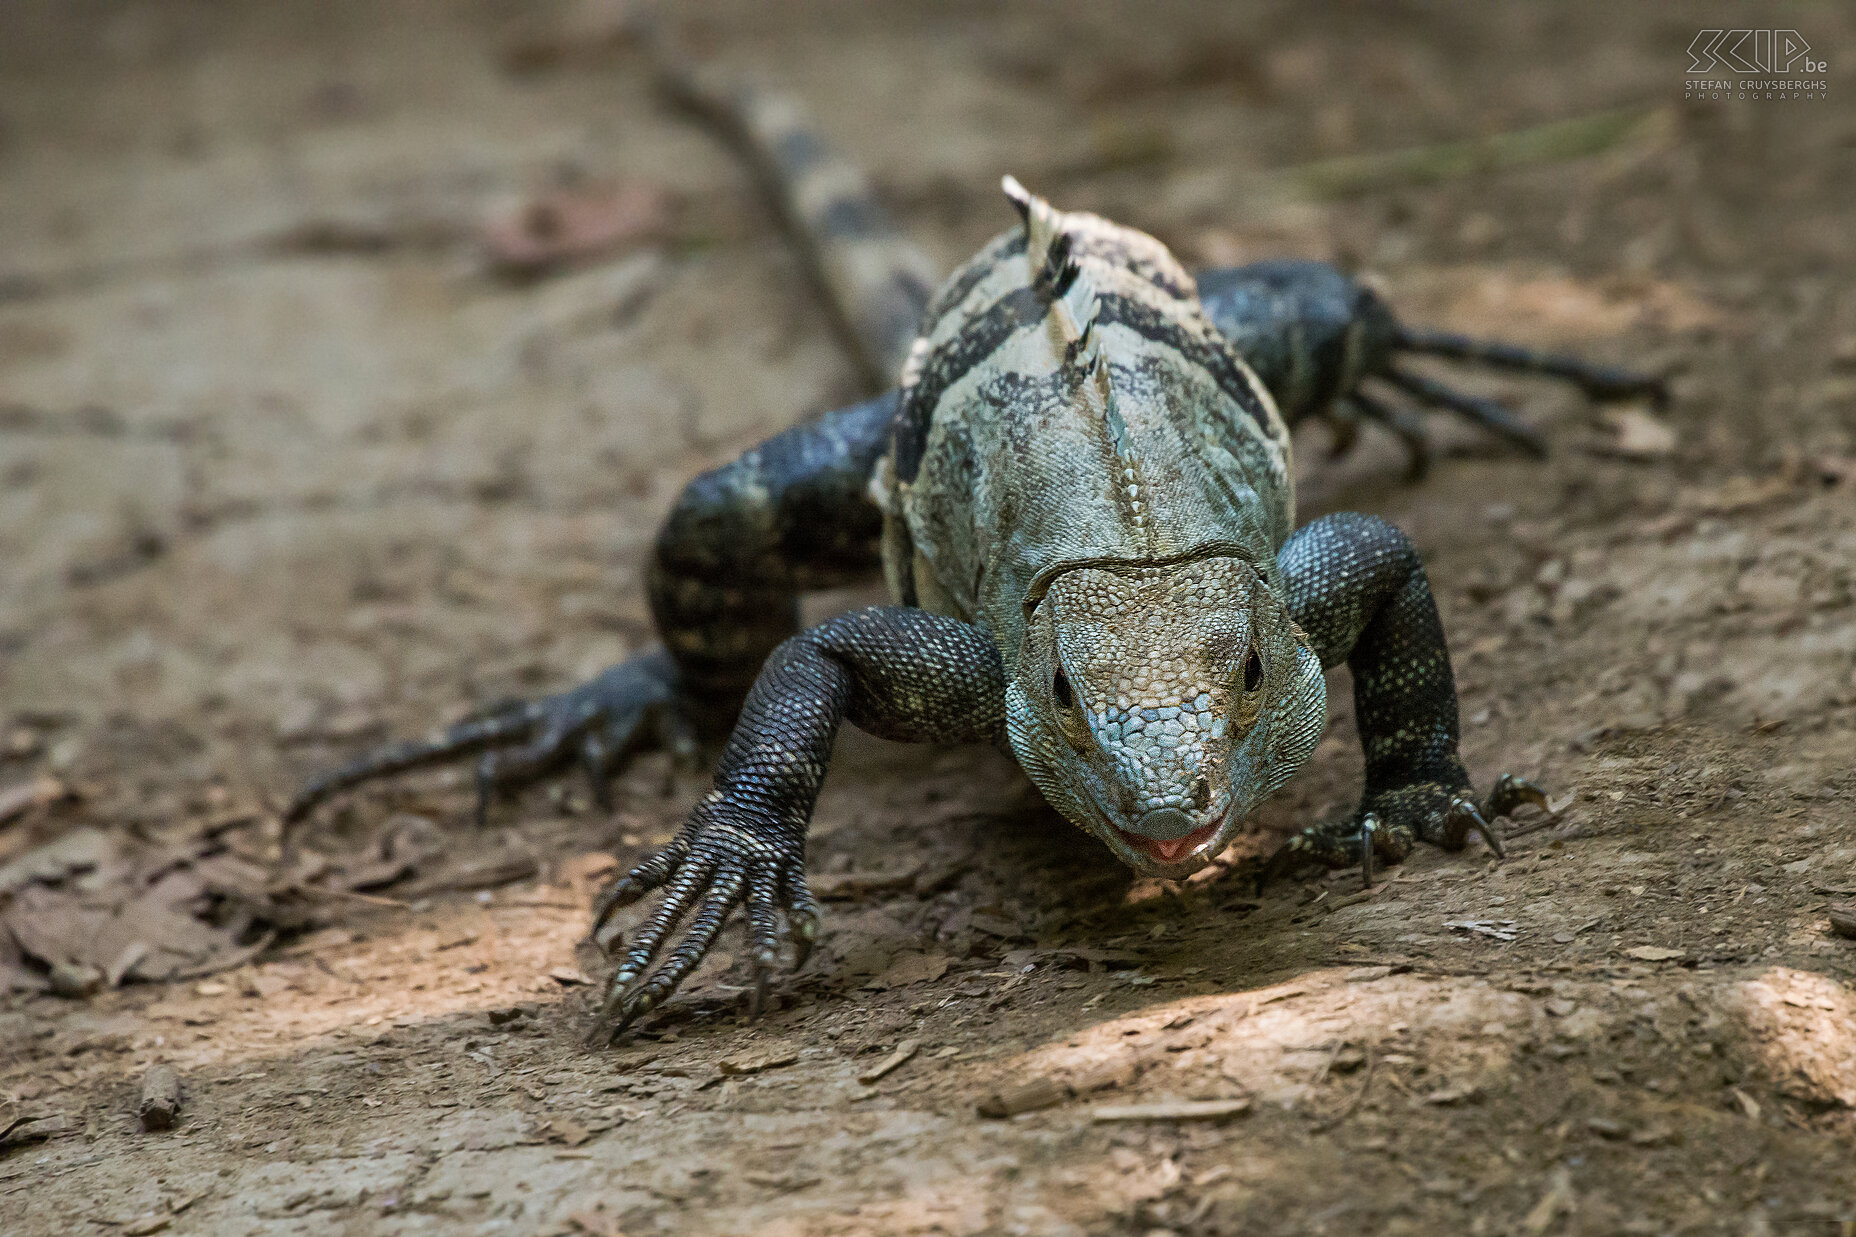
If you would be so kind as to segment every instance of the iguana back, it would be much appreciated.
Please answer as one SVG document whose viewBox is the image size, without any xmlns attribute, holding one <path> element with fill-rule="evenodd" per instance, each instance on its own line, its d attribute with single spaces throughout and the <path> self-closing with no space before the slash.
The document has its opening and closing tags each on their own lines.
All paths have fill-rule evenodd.
<svg viewBox="0 0 1856 1237">
<path fill-rule="evenodd" d="M 890 450 L 872 486 L 885 513 L 885 568 L 897 599 L 991 627 L 1012 669 L 1027 610 L 1062 571 L 1090 564 L 1162 564 L 1219 556 L 1243 558 L 1268 579 L 1293 519 L 1289 434 L 1269 394 L 1204 315 L 1191 277 L 1157 239 L 1090 214 L 1058 212 L 1007 180 L 1008 191 L 1025 215 L 1025 226 L 1003 233 L 951 276 L 934 297 L 907 367 Z"/>
</svg>

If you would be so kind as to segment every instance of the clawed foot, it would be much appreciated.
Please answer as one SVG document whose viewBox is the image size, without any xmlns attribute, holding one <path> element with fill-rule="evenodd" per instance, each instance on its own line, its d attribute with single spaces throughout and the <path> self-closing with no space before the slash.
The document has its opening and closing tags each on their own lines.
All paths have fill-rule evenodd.
<svg viewBox="0 0 1856 1237">
<path fill-rule="evenodd" d="M 1312 863 L 1339 869 L 1359 863 L 1365 886 L 1371 887 L 1377 862 L 1400 863 L 1419 840 L 1450 850 L 1461 850 L 1473 833 L 1499 858 L 1506 853 L 1492 822 L 1510 815 L 1524 803 L 1547 807 L 1547 794 L 1534 783 L 1510 774 L 1501 775 L 1479 806 L 1464 789 L 1451 789 L 1437 783 L 1421 783 L 1374 795 L 1353 818 L 1309 827 L 1291 839 L 1266 867 L 1266 880 Z"/>
<path fill-rule="evenodd" d="M 610 779 L 624 755 L 651 740 L 687 759 L 696 751 L 695 731 L 679 697 L 677 669 L 661 647 L 631 658 L 575 689 L 538 700 L 514 702 L 450 727 L 434 737 L 380 748 L 308 781 L 284 813 L 287 821 L 299 820 L 336 793 L 381 777 L 453 761 L 478 751 L 476 820 L 482 824 L 492 798 L 514 791 L 578 759 L 586 774 L 595 803 L 610 808 Z"/>
<path fill-rule="evenodd" d="M 1398 327 L 1390 345 L 1395 353 L 1426 355 L 1568 381 L 1596 402 L 1643 398 L 1662 408 L 1668 401 L 1668 388 L 1662 377 L 1588 363 L 1577 358 L 1543 353 L 1496 341 L 1478 340 L 1448 333 Z M 1389 358 L 1365 377 L 1386 384 L 1420 406 L 1449 412 L 1534 458 L 1546 455 L 1545 439 L 1499 401 L 1464 393 L 1445 383 L 1400 366 Z M 1361 421 L 1378 423 L 1400 440 L 1407 454 L 1407 476 L 1415 481 L 1427 472 L 1432 458 L 1430 436 L 1418 411 L 1405 404 L 1387 402 L 1355 385 L 1325 415 L 1334 435 L 1332 454 L 1339 457 L 1352 448 Z"/>
<path fill-rule="evenodd" d="M 595 901 L 592 934 L 596 937 L 615 912 L 662 887 L 663 902 L 632 932 L 628 949 L 616 938 L 607 948 L 619 961 L 607 984 L 587 1046 L 596 1047 L 613 1042 L 639 1017 L 660 1005 L 699 965 L 737 904 L 745 907 L 748 916 L 749 954 L 754 970 L 752 1013 L 759 1015 L 778 959 L 779 921 L 783 914 L 794 948 L 793 970 L 804 964 L 818 938 L 820 911 L 804 877 L 802 845 L 767 827 L 731 821 L 730 805 L 717 791 L 699 805 L 692 820 L 668 847 L 607 887 Z M 669 937 L 688 916 L 681 938 L 656 967 L 648 970 Z"/>
</svg>

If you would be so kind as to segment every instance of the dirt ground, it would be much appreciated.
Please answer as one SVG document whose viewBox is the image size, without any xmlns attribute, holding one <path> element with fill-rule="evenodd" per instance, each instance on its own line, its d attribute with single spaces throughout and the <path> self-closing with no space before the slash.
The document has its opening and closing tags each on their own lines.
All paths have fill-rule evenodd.
<svg viewBox="0 0 1856 1237">
<path fill-rule="evenodd" d="M 614 1050 L 586 1053 L 585 902 L 603 870 L 665 841 L 704 783 L 649 756 L 620 778 L 616 814 L 593 811 L 575 778 L 502 806 L 476 831 L 463 777 L 434 774 L 359 794 L 285 842 L 274 811 L 303 776 L 387 735 L 415 734 L 496 698 L 571 685 L 650 639 L 638 573 L 656 522 L 685 477 L 858 390 L 850 360 L 740 166 L 700 128 L 654 101 L 643 64 L 591 6 L 14 2 L 0 24 L 0 594 L 0 904 L 73 908 L 131 870 L 219 909 L 197 969 L 138 952 L 91 998 L 60 997 L 28 943 L 0 951 L 0 1230 L 27 1233 L 1840 1233 L 1856 1232 L 1856 943 L 1829 930 L 1829 907 L 1856 893 L 1856 80 L 1856 13 L 1832 3 L 1784 11 L 1828 68 L 1829 100 L 1683 100 L 1685 48 L 1714 14 L 1668 5 L 732 5 L 695 11 L 699 45 L 802 96 L 945 267 L 1009 222 L 998 175 L 1153 231 L 1195 264 L 1310 254 L 1370 271 L 1405 317 L 1673 372 L 1672 407 L 1602 412 L 1549 383 L 1477 379 L 1549 429 L 1552 458 L 1533 464 L 1438 426 L 1455 451 L 1415 487 L 1380 437 L 1334 465 L 1318 428 L 1298 443 L 1304 514 L 1360 507 L 1401 523 L 1424 549 L 1457 656 L 1471 772 L 1535 776 L 1563 810 L 1515 823 L 1508 859 L 1423 852 L 1364 897 L 1355 872 L 1254 887 L 1219 867 L 1179 887 L 1138 881 L 1041 805 L 1004 756 L 844 739 L 818 812 L 812 866 L 829 913 L 820 954 L 750 1023 L 731 937 L 667 1011 Z M 1653 109 L 1637 138 L 1600 156 L 1320 198 L 1258 195 L 1267 169 L 1488 134 L 1619 106 Z M 611 259 L 525 283 L 486 272 L 477 228 L 539 191 L 615 179 L 672 194 L 675 223 Z M 1346 809 L 1360 777 L 1343 672 L 1318 757 L 1269 810 L 1280 830 Z M 179 1125 L 146 1133 L 136 1103 L 149 1066 L 180 1073 Z M 1223 1119 L 1109 1120 L 1118 1106 L 1223 1099 Z"/>
</svg>

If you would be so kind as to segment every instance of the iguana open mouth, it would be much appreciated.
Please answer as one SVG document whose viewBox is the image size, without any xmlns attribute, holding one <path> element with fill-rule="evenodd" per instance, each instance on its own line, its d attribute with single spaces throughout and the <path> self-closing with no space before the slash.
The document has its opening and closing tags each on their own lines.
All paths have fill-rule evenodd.
<svg viewBox="0 0 1856 1237">
<path fill-rule="evenodd" d="M 1178 839 L 1162 840 L 1144 836 L 1124 830 L 1118 830 L 1126 842 L 1133 848 L 1163 863 L 1173 864 L 1186 857 L 1210 840 L 1217 831 L 1223 821 L 1214 821 Z"/>
</svg>

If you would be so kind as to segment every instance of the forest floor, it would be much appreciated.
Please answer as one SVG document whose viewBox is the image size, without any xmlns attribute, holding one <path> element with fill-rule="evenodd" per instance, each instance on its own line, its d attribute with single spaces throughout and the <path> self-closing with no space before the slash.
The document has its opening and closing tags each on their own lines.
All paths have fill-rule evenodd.
<svg viewBox="0 0 1856 1237">
<path fill-rule="evenodd" d="M 671 835 L 704 783 L 648 756 L 619 779 L 617 813 L 594 812 L 576 778 L 499 806 L 479 831 L 461 772 L 358 792 L 286 839 L 275 810 L 310 771 L 500 698 L 572 685 L 651 639 L 638 577 L 657 521 L 686 477 L 860 390 L 847 353 L 740 165 L 702 128 L 655 101 L 644 62 L 591 4 L 512 17 L 495 4 L 71 5 L 35 0 L 0 19 L 0 970 L 0 1227 L 11 1233 L 1098 1233 L 1849 1234 L 1856 1218 L 1856 944 L 1828 926 L 1856 868 L 1856 13 L 1827 3 L 1786 10 L 1829 71 L 1829 100 L 1683 100 L 1689 11 L 1664 5 L 1214 6 L 735 4 L 698 9 L 700 47 L 801 97 L 946 269 L 1010 222 L 999 175 L 1156 233 L 1192 265 L 1307 254 L 1369 272 L 1404 318 L 1672 372 L 1671 407 L 1600 410 L 1551 382 L 1475 377 L 1549 433 L 1548 461 L 1517 459 L 1439 423 L 1446 456 L 1416 485 L 1380 435 L 1332 463 L 1319 427 L 1297 442 L 1304 517 L 1345 506 L 1387 515 L 1421 545 L 1454 646 L 1472 774 L 1533 776 L 1562 810 L 1515 823 L 1507 860 L 1424 850 L 1362 897 L 1357 870 L 1254 888 L 1220 866 L 1179 887 L 1138 880 L 1044 807 L 1003 755 L 843 739 L 817 815 L 811 864 L 828 911 L 822 948 L 758 1022 L 746 1018 L 734 930 L 678 1000 L 611 1051 L 580 1046 L 601 960 L 580 946 L 590 888 Z M 1620 106 L 1650 112 L 1629 141 L 1588 159 L 1361 186 L 1347 198 L 1259 193 L 1272 168 L 1492 134 Z M 644 202 L 622 253 L 529 281 L 486 269 L 481 226 L 540 194 L 616 182 Z M 1277 833 L 1348 808 L 1360 768 L 1343 671 L 1317 757 L 1267 810 Z M 152 1065 L 179 1072 L 176 1128 L 144 1131 L 136 1102 Z M 1116 1121 L 1118 1106 L 1223 1100 L 1220 1117 Z"/>
</svg>

